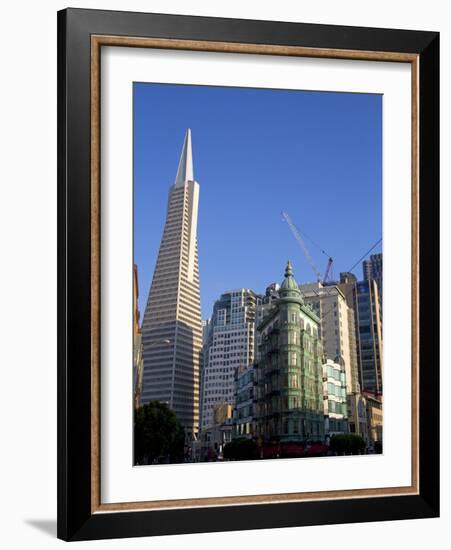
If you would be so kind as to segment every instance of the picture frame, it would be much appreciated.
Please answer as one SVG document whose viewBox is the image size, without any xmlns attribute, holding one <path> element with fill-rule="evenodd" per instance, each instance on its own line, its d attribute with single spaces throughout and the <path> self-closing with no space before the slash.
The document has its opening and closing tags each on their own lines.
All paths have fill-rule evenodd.
<svg viewBox="0 0 451 550">
<path fill-rule="evenodd" d="M 65 540 L 81 540 L 250 529 L 436 517 L 439 513 L 439 284 L 439 33 L 431 32 L 369 28 L 76 9 L 67 9 L 58 13 L 58 537 Z M 103 504 L 100 497 L 100 237 L 101 194 L 100 153 L 100 51 L 106 46 L 281 56 L 408 63 L 412 71 L 411 93 L 412 111 L 411 155 L 412 159 L 412 320 L 412 486 L 300 494 L 293 493 L 134 503 Z"/>
</svg>

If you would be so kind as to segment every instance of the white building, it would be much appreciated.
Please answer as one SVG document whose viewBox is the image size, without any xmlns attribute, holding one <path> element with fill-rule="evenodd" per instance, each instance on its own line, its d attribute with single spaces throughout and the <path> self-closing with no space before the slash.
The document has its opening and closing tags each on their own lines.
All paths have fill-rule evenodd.
<svg viewBox="0 0 451 550">
<path fill-rule="evenodd" d="M 167 403 L 180 420 L 189 439 L 195 438 L 199 428 L 199 377 L 202 336 L 197 237 L 197 228 L 199 185 L 194 179 L 191 138 L 191 132 L 188 128 L 186 134 L 175 180 L 169 191 L 166 219 L 142 325 L 142 335 L 144 366 L 141 402 L 145 404 L 153 400 Z"/>
<path fill-rule="evenodd" d="M 235 406 L 235 373 L 253 364 L 254 356 L 255 313 L 258 299 L 254 292 L 248 289 L 240 289 L 226 292 L 215 302 L 203 354 L 203 364 L 201 380 L 201 405 L 200 409 L 201 423 L 201 431 L 210 428 L 214 425 L 214 411 L 218 404 L 225 403 Z"/>
<path fill-rule="evenodd" d="M 348 414 L 347 407 L 346 380 L 345 372 L 343 366 L 328 359 L 323 366 L 323 398 L 325 421 L 325 434 L 327 439 L 336 434 L 348 432 L 348 425 L 347 418 Z"/>
<path fill-rule="evenodd" d="M 300 285 L 300 289 L 303 295 L 305 303 L 313 305 L 314 310 L 321 320 L 321 335 L 326 358 L 338 363 L 344 367 L 346 378 L 346 390 L 348 394 L 360 391 L 358 380 L 358 368 L 355 333 L 355 319 L 353 309 L 348 306 L 345 296 L 337 286 L 323 286 L 320 282 Z"/>
</svg>

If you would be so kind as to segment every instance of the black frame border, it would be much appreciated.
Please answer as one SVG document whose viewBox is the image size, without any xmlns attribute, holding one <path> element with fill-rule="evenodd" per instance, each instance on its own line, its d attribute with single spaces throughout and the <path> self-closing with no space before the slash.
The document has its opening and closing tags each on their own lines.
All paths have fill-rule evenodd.
<svg viewBox="0 0 451 550">
<path fill-rule="evenodd" d="M 58 387 L 58 537 L 64 540 L 82 540 L 329 524 L 435 517 L 439 515 L 439 116 L 439 33 L 431 32 L 170 15 L 78 9 L 69 8 L 58 13 Z M 419 150 L 419 362 L 420 376 L 419 399 L 419 495 L 227 506 L 181 509 L 101 513 L 91 514 L 91 247 L 90 204 L 91 192 L 90 41 L 93 34 L 307 47 L 418 54 L 419 58 Z"/>
</svg>

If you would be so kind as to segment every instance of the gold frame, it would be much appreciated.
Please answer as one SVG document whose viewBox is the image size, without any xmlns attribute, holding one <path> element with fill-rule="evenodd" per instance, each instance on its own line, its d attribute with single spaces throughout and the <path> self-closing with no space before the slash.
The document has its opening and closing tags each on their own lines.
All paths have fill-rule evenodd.
<svg viewBox="0 0 451 550">
<path fill-rule="evenodd" d="M 295 502 L 349 498 L 381 497 L 419 494 L 419 285 L 419 90 L 419 55 L 394 52 L 381 52 L 354 50 L 346 50 L 253 44 L 101 35 L 91 35 L 91 335 L 91 513 L 95 513 L 217 506 Z M 100 496 L 100 199 L 100 52 L 102 46 L 113 46 L 253 54 L 342 59 L 364 60 L 411 63 L 412 128 L 411 145 L 412 178 L 411 197 L 412 219 L 412 269 L 412 386 L 411 390 L 412 406 L 412 477 L 410 486 L 367 489 L 220 497 L 101 504 Z"/>
</svg>

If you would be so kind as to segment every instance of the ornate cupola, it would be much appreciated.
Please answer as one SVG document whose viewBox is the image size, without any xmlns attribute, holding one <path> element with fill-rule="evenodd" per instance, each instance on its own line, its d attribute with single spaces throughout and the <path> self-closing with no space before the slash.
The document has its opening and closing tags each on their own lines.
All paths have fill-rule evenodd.
<svg viewBox="0 0 451 550">
<path fill-rule="evenodd" d="M 285 277 L 280 287 L 279 294 L 281 300 L 286 301 L 292 301 L 298 303 L 303 304 L 302 294 L 301 293 L 298 285 L 293 275 L 292 265 L 289 259 L 285 270 Z"/>
</svg>

